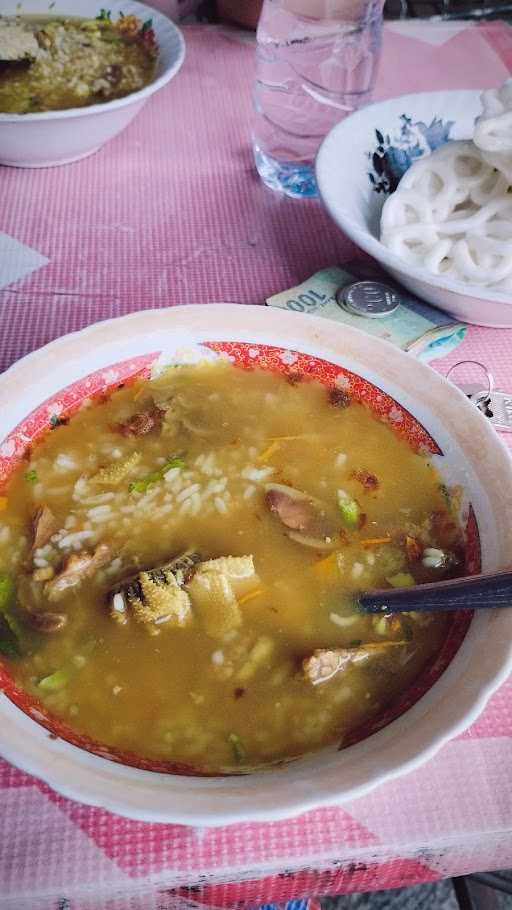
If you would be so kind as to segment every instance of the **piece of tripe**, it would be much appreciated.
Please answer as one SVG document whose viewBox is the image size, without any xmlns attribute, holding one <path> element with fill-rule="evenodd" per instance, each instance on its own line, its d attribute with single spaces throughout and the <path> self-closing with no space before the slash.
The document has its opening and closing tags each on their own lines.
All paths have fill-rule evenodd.
<svg viewBox="0 0 512 910">
<path fill-rule="evenodd" d="M 258 584 L 258 577 L 255 571 L 253 557 L 249 555 L 238 557 L 228 556 L 206 561 L 200 564 L 187 586 L 194 607 L 200 615 L 205 631 L 213 637 L 221 638 L 241 624 L 242 616 L 237 599 Z"/>
</svg>

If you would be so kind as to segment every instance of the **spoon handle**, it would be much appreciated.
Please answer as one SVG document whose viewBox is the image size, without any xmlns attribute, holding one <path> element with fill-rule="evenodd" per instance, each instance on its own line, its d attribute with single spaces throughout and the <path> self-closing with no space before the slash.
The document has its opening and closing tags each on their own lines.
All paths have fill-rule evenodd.
<svg viewBox="0 0 512 910">
<path fill-rule="evenodd" d="M 365 613 L 390 613 L 408 611 L 427 611 L 438 612 L 450 610 L 467 609 L 476 610 L 512 607 L 512 570 L 493 574 L 472 576 L 405 588 L 384 589 L 363 593 L 359 598 L 359 606 Z"/>
</svg>

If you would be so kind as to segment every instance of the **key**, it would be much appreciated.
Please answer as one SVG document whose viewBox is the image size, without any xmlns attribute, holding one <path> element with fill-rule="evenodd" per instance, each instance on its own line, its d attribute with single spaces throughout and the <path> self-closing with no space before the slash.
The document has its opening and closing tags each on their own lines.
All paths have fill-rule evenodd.
<svg viewBox="0 0 512 910">
<path fill-rule="evenodd" d="M 495 389 L 491 391 L 484 390 L 468 395 L 475 404 L 490 420 L 496 429 L 505 432 L 512 432 L 512 394 L 499 389 Z"/>
<path fill-rule="evenodd" d="M 480 362 L 467 360 L 458 362 L 450 368 L 445 377 L 458 387 L 479 409 L 491 422 L 496 429 L 505 432 L 512 432 L 512 393 L 494 388 L 494 378 L 486 366 Z M 457 383 L 454 379 L 450 379 L 458 368 L 469 365 L 477 366 L 487 379 L 486 387 L 482 388 L 483 383 L 470 382 L 466 383 Z"/>
</svg>

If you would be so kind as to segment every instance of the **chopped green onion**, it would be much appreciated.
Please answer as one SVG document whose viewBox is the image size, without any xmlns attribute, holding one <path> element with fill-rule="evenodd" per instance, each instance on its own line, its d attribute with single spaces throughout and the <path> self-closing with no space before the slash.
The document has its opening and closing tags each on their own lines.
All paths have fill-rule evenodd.
<svg viewBox="0 0 512 910">
<path fill-rule="evenodd" d="M 4 619 L 5 623 L 13 635 L 18 639 L 22 637 L 23 631 L 19 622 L 14 614 L 15 598 L 15 586 L 11 577 L 6 574 L 0 574 L 0 615 Z"/>
<path fill-rule="evenodd" d="M 162 480 L 167 472 L 174 468 L 182 468 L 186 465 L 182 458 L 176 457 L 170 460 L 159 470 L 151 473 L 140 479 L 129 484 L 129 492 L 134 492 L 145 493 L 149 488 L 149 487 Z"/>
<path fill-rule="evenodd" d="M 246 750 L 239 736 L 235 733 L 229 733 L 228 740 L 232 748 L 234 759 L 239 763 L 243 762 L 247 757 Z"/>
<path fill-rule="evenodd" d="M 338 508 L 345 526 L 349 528 L 356 528 L 359 523 L 361 513 L 359 505 L 356 500 L 351 497 L 343 490 L 337 490 L 337 500 Z"/>
<path fill-rule="evenodd" d="M 56 671 L 40 680 L 39 685 L 38 683 L 39 688 L 46 692 L 53 692 L 58 691 L 65 687 L 69 678 L 67 672 L 61 669 Z"/>
<path fill-rule="evenodd" d="M 20 657 L 20 650 L 15 640 L 9 632 L 5 633 L 0 629 L 0 655 L 8 657 Z"/>
<path fill-rule="evenodd" d="M 397 588 L 405 588 L 413 586 L 417 583 L 414 578 L 410 573 L 398 573 L 386 579 L 386 580 L 392 587 Z"/>
<path fill-rule="evenodd" d="M 147 491 L 150 486 L 159 481 L 161 477 L 159 472 L 154 472 L 137 481 L 134 481 L 129 484 L 129 492 L 138 492 L 143 493 Z"/>
<path fill-rule="evenodd" d="M 186 465 L 183 459 L 179 457 L 175 457 L 165 464 L 162 469 L 160 473 L 161 473 L 162 477 L 170 470 L 177 467 L 182 468 Z"/>
<path fill-rule="evenodd" d="M 17 641 L 19 643 L 23 637 L 24 633 L 22 627 L 12 610 L 10 610 L 4 614 L 3 618 L 7 627 L 8 627 L 10 631 Z"/>
<path fill-rule="evenodd" d="M 24 476 L 26 481 L 32 484 L 36 484 L 38 481 L 38 477 L 37 473 L 35 469 L 31 469 L 26 472 Z"/>
<path fill-rule="evenodd" d="M 21 643 L 24 635 L 22 627 L 17 618 L 14 612 L 15 600 L 15 586 L 11 577 L 6 574 L 0 574 L 0 654 L 8 656 L 19 656 L 21 653 Z"/>
<path fill-rule="evenodd" d="M 0 614 L 5 615 L 12 608 L 15 592 L 14 582 L 10 576 L 6 574 L 0 574 Z"/>
<path fill-rule="evenodd" d="M 101 7 L 100 12 L 96 18 L 97 20 L 106 22 L 110 22 L 111 20 L 111 11 Z"/>
<path fill-rule="evenodd" d="M 452 509 L 452 502 L 450 493 L 447 486 L 442 482 L 439 486 L 439 490 L 444 500 L 449 511 L 453 510 Z"/>
<path fill-rule="evenodd" d="M 140 34 L 143 35 L 147 32 L 151 30 L 153 26 L 153 21 L 151 18 L 143 22 L 141 29 L 140 30 Z"/>
</svg>

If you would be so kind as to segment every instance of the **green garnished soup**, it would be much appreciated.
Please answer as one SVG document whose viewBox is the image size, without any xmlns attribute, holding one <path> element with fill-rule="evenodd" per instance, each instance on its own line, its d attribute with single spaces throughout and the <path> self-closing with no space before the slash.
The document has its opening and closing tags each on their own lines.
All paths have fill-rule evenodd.
<svg viewBox="0 0 512 910">
<path fill-rule="evenodd" d="M 153 380 L 138 380 L 99 403 L 91 403 L 42 438 L 4 492 L 0 517 L 0 649 L 17 683 L 76 731 L 110 747 L 211 772 L 257 766 L 341 742 L 392 704 L 437 654 L 446 636 L 448 619 L 434 614 L 366 617 L 357 610 L 357 594 L 373 587 L 406 586 L 453 576 L 463 572 L 464 542 L 451 510 L 450 497 L 428 457 L 418 454 L 363 405 L 313 380 L 294 381 L 260 369 L 242 370 L 224 362 L 169 369 Z"/>
</svg>

